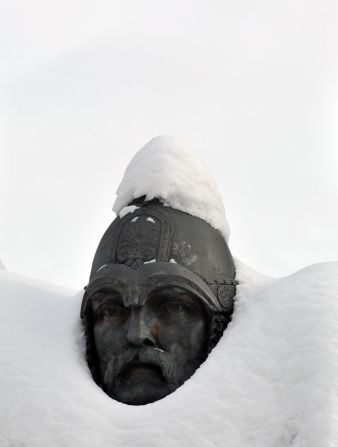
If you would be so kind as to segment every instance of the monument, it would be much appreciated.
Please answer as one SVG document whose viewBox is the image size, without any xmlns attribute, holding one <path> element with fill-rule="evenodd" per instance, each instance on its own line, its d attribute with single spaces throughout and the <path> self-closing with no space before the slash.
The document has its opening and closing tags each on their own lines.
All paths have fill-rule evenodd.
<svg viewBox="0 0 338 447">
<path fill-rule="evenodd" d="M 164 205 L 159 199 L 147 200 L 141 196 L 129 203 L 130 212 L 122 217 L 117 217 L 105 232 L 95 254 L 89 281 L 83 299 L 81 311 L 87 342 L 87 360 L 94 380 L 112 398 L 131 405 L 140 405 L 154 402 L 173 392 L 187 380 L 207 357 L 220 338 L 231 317 L 236 286 L 234 262 L 226 242 L 221 232 L 202 219 Z"/>
<path fill-rule="evenodd" d="M 204 166 L 179 142 L 161 138 L 148 143 L 132 160 L 117 191 L 114 209 L 117 216 L 99 243 L 86 290 L 73 291 L 27 278 L 4 269 L 0 269 L 0 294 L 2 298 L 0 318 L 0 346 L 3 352 L 0 373 L 0 446 L 125 446 L 142 447 L 163 443 L 167 447 L 177 445 L 217 446 L 225 442 L 233 447 L 290 446 L 324 447 L 337 445 L 338 429 L 336 422 L 338 403 L 337 383 L 338 361 L 338 262 L 328 262 L 309 266 L 284 278 L 271 278 L 254 271 L 236 258 L 235 268 L 228 248 L 229 230 L 220 194 Z M 79 315 L 80 304 L 86 336 Z M 87 338 L 87 361 L 84 343 Z M 231 315 L 235 291 L 235 307 Z"/>
</svg>

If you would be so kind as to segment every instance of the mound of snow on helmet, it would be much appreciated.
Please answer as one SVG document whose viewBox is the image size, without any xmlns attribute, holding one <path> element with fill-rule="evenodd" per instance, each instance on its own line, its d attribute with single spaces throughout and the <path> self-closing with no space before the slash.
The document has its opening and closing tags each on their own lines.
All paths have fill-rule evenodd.
<svg viewBox="0 0 338 447">
<path fill-rule="evenodd" d="M 161 199 L 165 204 L 175 209 L 181 210 L 206 221 L 215 228 L 220 230 L 228 242 L 230 231 L 226 218 L 221 195 L 215 182 L 209 172 L 207 167 L 183 139 L 174 138 L 169 136 L 160 136 L 151 140 L 133 157 L 126 170 L 122 181 L 117 190 L 117 197 L 114 204 L 113 209 L 118 215 L 132 200 L 145 195 L 147 201 L 156 198 Z"/>
</svg>

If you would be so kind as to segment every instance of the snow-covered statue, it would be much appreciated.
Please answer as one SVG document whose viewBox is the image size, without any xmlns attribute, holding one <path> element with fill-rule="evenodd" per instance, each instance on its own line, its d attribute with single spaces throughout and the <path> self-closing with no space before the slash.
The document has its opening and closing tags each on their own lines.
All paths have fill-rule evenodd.
<svg viewBox="0 0 338 447">
<path fill-rule="evenodd" d="M 210 178 L 206 183 L 207 173 L 205 165 L 176 138 L 158 137 L 148 143 L 134 158 L 129 165 L 118 191 L 115 207 L 118 216 L 106 231 L 96 251 L 88 285 L 83 299 L 81 313 L 85 328 L 87 343 L 87 360 L 94 379 L 109 396 L 124 403 L 138 405 L 156 401 L 173 392 L 189 378 L 206 358 L 219 340 L 231 317 L 236 286 L 234 263 L 226 241 L 228 232 L 221 200 L 216 186 Z"/>
<path fill-rule="evenodd" d="M 192 375 L 218 341 L 229 321 L 233 308 L 233 298 L 235 294 L 235 268 L 231 254 L 222 234 L 205 221 L 189 214 L 163 205 L 159 199 L 145 201 L 143 197 L 133 201 L 130 206 L 135 207 L 135 211 L 115 220 L 106 231 L 95 254 L 90 279 L 83 300 L 81 314 L 86 326 L 88 363 L 95 381 L 113 398 L 124 403 L 136 405 L 146 404 L 162 398 L 175 390 Z"/>
<path fill-rule="evenodd" d="M 154 139 L 138 152 L 128 166 L 118 190 L 114 208 L 117 217 L 104 236 L 95 256 L 88 286 L 84 292 L 65 289 L 24 277 L 0 267 L 0 347 L 1 357 L 0 380 L 0 447 L 43 447 L 47 446 L 84 447 L 102 446 L 127 447 L 162 446 L 301 447 L 338 447 L 338 262 L 328 262 L 309 266 L 283 278 L 270 278 L 256 272 L 231 255 L 228 249 L 229 232 L 221 197 L 213 179 L 197 155 L 180 140 L 163 137 Z"/>
</svg>

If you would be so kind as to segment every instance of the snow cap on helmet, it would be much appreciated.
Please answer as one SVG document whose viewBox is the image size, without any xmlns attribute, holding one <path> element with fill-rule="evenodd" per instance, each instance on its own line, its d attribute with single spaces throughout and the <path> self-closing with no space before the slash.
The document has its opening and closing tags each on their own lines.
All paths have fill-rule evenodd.
<svg viewBox="0 0 338 447">
<path fill-rule="evenodd" d="M 152 288 L 170 285 L 176 285 L 189 290 L 199 297 L 210 310 L 217 312 L 231 312 L 236 287 L 234 262 L 227 244 L 229 233 L 221 197 L 214 182 L 203 163 L 181 140 L 168 137 L 156 137 L 135 155 L 128 167 L 118 190 L 114 209 L 119 214 L 104 234 L 97 249 L 92 266 L 89 283 L 84 297 L 81 314 L 84 315 L 88 301 L 95 292 L 106 285 L 119 289 L 125 301 L 139 305 Z"/>
</svg>

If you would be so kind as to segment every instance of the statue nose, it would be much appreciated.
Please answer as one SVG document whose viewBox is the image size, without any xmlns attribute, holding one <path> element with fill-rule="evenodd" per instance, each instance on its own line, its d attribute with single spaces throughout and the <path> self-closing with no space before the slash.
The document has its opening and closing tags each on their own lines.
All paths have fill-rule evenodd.
<svg viewBox="0 0 338 447">
<path fill-rule="evenodd" d="M 145 313 L 144 308 L 140 307 L 135 307 L 131 309 L 131 314 L 129 322 L 128 330 L 127 335 L 127 339 L 132 345 L 139 346 L 143 344 L 151 346 L 157 346 L 151 330 L 151 322 L 147 321 Z"/>
</svg>

